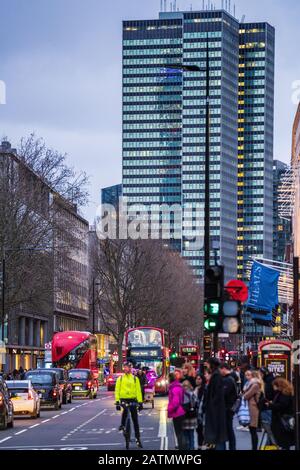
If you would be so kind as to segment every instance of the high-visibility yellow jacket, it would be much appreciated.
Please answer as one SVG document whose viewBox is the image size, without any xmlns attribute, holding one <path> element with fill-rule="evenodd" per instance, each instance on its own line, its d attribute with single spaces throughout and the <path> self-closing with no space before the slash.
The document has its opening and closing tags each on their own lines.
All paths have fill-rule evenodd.
<svg viewBox="0 0 300 470">
<path fill-rule="evenodd" d="M 132 374 L 125 374 L 122 376 L 118 377 L 116 384 L 115 391 L 115 398 L 116 402 L 120 402 L 123 399 L 131 399 L 136 401 L 139 403 L 143 402 L 141 389 L 140 382 L 138 378 Z"/>
</svg>

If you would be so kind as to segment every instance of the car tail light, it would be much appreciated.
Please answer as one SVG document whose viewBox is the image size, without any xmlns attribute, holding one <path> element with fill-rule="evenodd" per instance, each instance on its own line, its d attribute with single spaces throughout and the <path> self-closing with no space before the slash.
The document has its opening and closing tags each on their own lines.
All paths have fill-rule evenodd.
<svg viewBox="0 0 300 470">
<path fill-rule="evenodd" d="M 92 383 L 93 382 L 89 381 L 87 383 L 88 388 L 91 388 L 92 387 Z"/>
<path fill-rule="evenodd" d="M 3 401 L 3 397 L 1 393 L 0 395 L 0 405 L 2 405 Z"/>
<path fill-rule="evenodd" d="M 29 389 L 28 396 L 28 400 L 32 400 L 34 398 L 33 395 L 32 391 L 30 390 Z"/>
<path fill-rule="evenodd" d="M 52 392 L 53 397 L 56 397 L 57 396 L 57 392 L 55 388 Z"/>
<path fill-rule="evenodd" d="M 111 378 L 108 378 L 108 382 L 113 382 L 113 378 L 109 377 Z"/>
</svg>

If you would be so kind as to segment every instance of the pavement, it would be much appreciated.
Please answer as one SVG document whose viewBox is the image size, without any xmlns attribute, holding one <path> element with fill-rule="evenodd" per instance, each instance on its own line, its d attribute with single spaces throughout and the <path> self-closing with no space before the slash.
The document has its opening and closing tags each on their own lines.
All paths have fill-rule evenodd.
<svg viewBox="0 0 300 470">
<path fill-rule="evenodd" d="M 113 392 L 107 392 L 104 387 L 99 391 L 97 399 L 93 400 L 85 399 L 73 399 L 72 404 L 63 405 L 61 410 L 57 411 L 51 410 L 42 410 L 40 418 L 36 419 L 30 419 L 25 417 L 15 418 L 14 428 L 0 431 L 0 449 L 35 450 L 122 450 L 126 447 L 123 435 L 118 429 L 120 422 L 121 413 L 115 409 Z M 145 450 L 171 450 L 175 448 L 175 441 L 172 423 L 167 417 L 167 397 L 155 397 L 155 409 L 146 404 L 144 409 L 139 416 L 142 443 Z M 249 432 L 242 430 L 237 430 L 237 450 L 247 450 L 251 449 Z M 136 444 L 132 441 L 131 448 L 136 450 Z"/>
</svg>

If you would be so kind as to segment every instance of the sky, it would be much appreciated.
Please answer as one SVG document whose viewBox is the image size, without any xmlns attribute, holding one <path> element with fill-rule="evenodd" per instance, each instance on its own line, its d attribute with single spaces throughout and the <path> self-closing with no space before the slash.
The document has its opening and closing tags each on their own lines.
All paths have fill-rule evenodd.
<svg viewBox="0 0 300 470">
<path fill-rule="evenodd" d="M 92 222 L 99 204 L 101 187 L 121 183 L 122 154 L 121 141 L 121 97 L 122 19 L 152 19 L 157 17 L 160 7 L 160 0 L 0 0 L 0 83 L 4 80 L 6 87 L 6 104 L 0 104 L 0 139 L 7 137 L 15 147 L 22 136 L 28 135 L 32 132 L 45 139 L 48 146 L 68 154 L 68 164 L 86 172 L 90 177 L 90 203 L 83 211 L 87 219 Z M 231 0 L 232 12 L 234 1 L 236 5 L 236 16 L 239 20 L 245 15 L 245 21 L 267 21 L 276 28 L 275 116 L 274 157 L 288 163 L 290 159 L 292 125 L 300 95 L 300 30 L 299 26 L 300 2 L 295 0 Z M 180 10 L 202 9 L 202 0 L 176 0 Z M 216 7 L 220 8 L 222 0 L 214 0 Z"/>
</svg>

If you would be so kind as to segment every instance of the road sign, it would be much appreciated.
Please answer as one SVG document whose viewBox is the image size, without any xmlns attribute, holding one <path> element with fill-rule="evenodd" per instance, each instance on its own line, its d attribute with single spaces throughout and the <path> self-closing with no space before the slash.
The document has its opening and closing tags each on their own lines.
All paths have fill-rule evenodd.
<svg viewBox="0 0 300 470">
<path fill-rule="evenodd" d="M 230 296 L 232 300 L 234 300 L 242 302 L 246 302 L 248 299 L 248 288 L 246 284 L 243 281 L 235 279 L 228 282 L 225 288 Z"/>
</svg>

